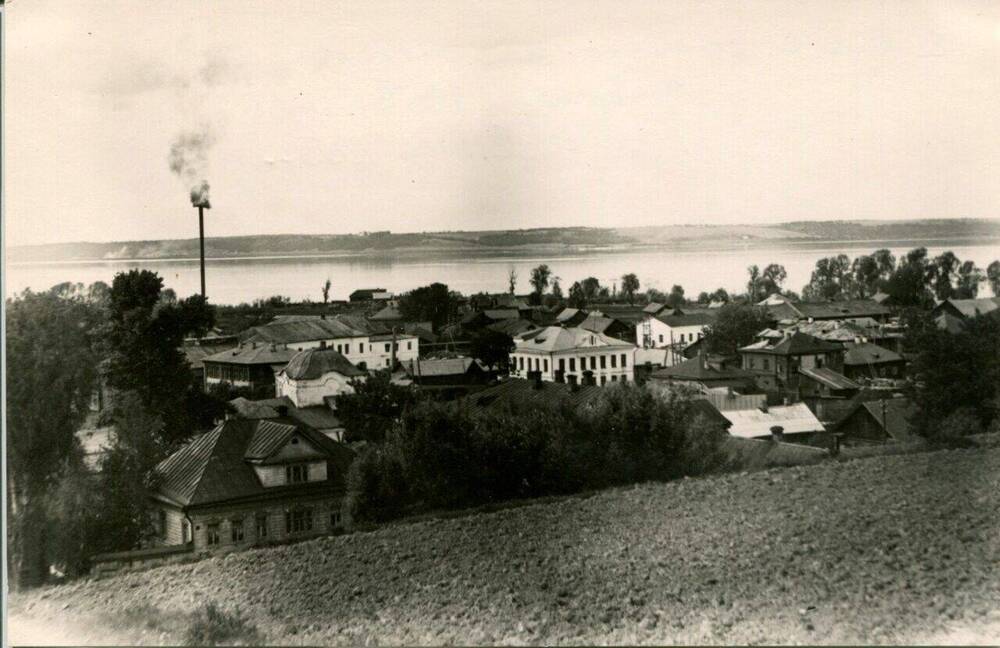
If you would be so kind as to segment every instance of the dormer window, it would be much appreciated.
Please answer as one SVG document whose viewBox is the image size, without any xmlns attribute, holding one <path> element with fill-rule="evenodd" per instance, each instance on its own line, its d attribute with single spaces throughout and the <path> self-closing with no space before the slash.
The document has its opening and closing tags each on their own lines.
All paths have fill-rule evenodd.
<svg viewBox="0 0 1000 648">
<path fill-rule="evenodd" d="M 286 483 L 291 484 L 304 483 L 308 481 L 309 468 L 308 464 L 293 464 L 286 466 Z"/>
</svg>

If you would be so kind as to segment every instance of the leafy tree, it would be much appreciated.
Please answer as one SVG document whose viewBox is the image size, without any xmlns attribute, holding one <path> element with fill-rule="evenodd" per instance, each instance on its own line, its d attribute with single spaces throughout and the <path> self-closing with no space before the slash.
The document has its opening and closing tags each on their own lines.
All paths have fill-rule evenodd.
<svg viewBox="0 0 1000 648">
<path fill-rule="evenodd" d="M 553 277 L 551 287 L 551 292 L 552 296 L 559 300 L 563 300 L 563 294 L 561 286 L 559 277 Z M 1000 264 L 997 265 L 1000 266 Z"/>
<path fill-rule="evenodd" d="M 511 267 L 508 272 L 508 290 L 509 294 L 513 295 L 515 294 L 516 286 L 518 275 L 516 269 L 513 267 Z"/>
<path fill-rule="evenodd" d="M 547 264 L 541 264 L 532 270 L 530 282 L 536 295 L 541 296 L 549 285 L 550 279 L 552 272 Z"/>
<path fill-rule="evenodd" d="M 803 290 L 803 297 L 808 300 L 815 301 L 824 301 L 842 299 L 852 294 L 851 260 L 845 255 L 841 254 L 835 257 L 822 258 L 818 260 L 812 273 L 810 282 Z"/>
<path fill-rule="evenodd" d="M 771 318 L 766 309 L 758 306 L 746 304 L 727 304 L 719 309 L 715 321 L 706 327 L 704 335 L 705 344 L 710 352 L 731 355 L 736 353 L 737 349 L 752 343 L 760 331 L 768 327 L 771 322 Z"/>
<path fill-rule="evenodd" d="M 871 256 L 875 261 L 878 268 L 879 277 L 883 282 L 889 280 L 896 268 L 896 260 L 893 254 L 887 249 L 883 248 L 875 251 Z"/>
<path fill-rule="evenodd" d="M 430 321 L 436 331 L 447 323 L 457 314 L 457 296 L 449 290 L 447 285 L 435 282 L 427 286 L 418 288 L 402 296 L 399 301 L 399 310 L 404 320 L 409 321 Z"/>
<path fill-rule="evenodd" d="M 100 540 L 93 548 L 93 553 L 126 550 L 137 548 L 156 535 L 150 497 L 157 485 L 152 470 L 156 464 L 169 454 L 170 446 L 161 440 L 162 419 L 146 409 L 138 393 L 127 392 L 120 395 L 114 406 L 112 442 L 101 462 L 99 477 L 99 497 L 97 521 L 101 531 L 95 535 Z"/>
<path fill-rule="evenodd" d="M 995 297 L 1000 297 L 1000 261 L 995 260 L 988 265 L 986 274 L 990 287 Z"/>
<path fill-rule="evenodd" d="M 346 441 L 358 441 L 381 442 L 392 428 L 400 419 L 405 410 L 416 401 L 416 393 L 409 388 L 392 383 L 390 374 L 386 369 L 374 373 L 365 380 L 355 380 L 351 382 L 355 393 L 335 395 L 335 403 L 338 416 L 344 424 Z"/>
<path fill-rule="evenodd" d="M 669 294 L 666 299 L 666 304 L 672 308 L 677 308 L 685 305 L 687 301 L 684 296 L 684 290 L 682 286 L 678 285 L 673 285 Z"/>
<path fill-rule="evenodd" d="M 717 302 L 725 304 L 729 303 L 731 301 L 731 297 L 727 291 L 723 288 L 718 288 L 712 293 L 708 295 L 708 303 Z"/>
<path fill-rule="evenodd" d="M 775 264 L 770 264 L 764 268 L 761 278 L 761 283 L 763 290 L 763 296 L 766 297 L 772 294 L 780 293 L 784 282 L 787 277 L 787 273 L 783 265 Z"/>
<path fill-rule="evenodd" d="M 878 291 L 881 280 L 881 274 L 878 261 L 874 256 L 862 255 L 854 259 L 851 268 L 852 278 L 851 285 L 853 289 L 852 297 L 863 299 L 873 296 Z"/>
<path fill-rule="evenodd" d="M 586 308 L 588 301 L 582 285 L 579 281 L 573 283 L 569 290 L 568 299 L 568 305 L 573 308 Z"/>
<path fill-rule="evenodd" d="M 914 248 L 903 258 L 889 279 L 884 285 L 884 290 L 891 298 L 894 305 L 905 308 L 925 308 L 933 304 L 933 296 L 928 287 L 935 273 L 928 260 L 926 248 Z"/>
<path fill-rule="evenodd" d="M 762 299 L 761 295 L 762 289 L 760 268 L 755 264 L 747 268 L 749 278 L 747 285 L 747 293 L 751 302 L 756 303 Z"/>
<path fill-rule="evenodd" d="M 581 283 L 585 298 L 589 302 L 594 301 L 600 298 L 608 296 L 608 290 L 600 285 L 599 280 L 594 277 L 586 277 Z"/>
<path fill-rule="evenodd" d="M 330 291 L 332 286 L 330 278 L 327 278 L 322 288 L 322 295 L 324 304 L 328 304 Z"/>
<path fill-rule="evenodd" d="M 171 444 L 185 439 L 200 426 L 188 408 L 190 392 L 197 389 L 193 384 L 190 368 L 180 348 L 188 334 L 201 334 L 213 325 L 214 313 L 202 296 L 196 295 L 171 305 L 161 301 L 162 279 L 149 270 L 133 270 L 116 275 L 111 288 L 110 322 L 104 337 L 107 344 L 107 378 L 109 385 L 120 391 L 135 391 L 148 411 L 162 419 L 164 440 Z"/>
<path fill-rule="evenodd" d="M 930 267 L 933 275 L 933 289 L 938 300 L 943 300 L 953 297 L 954 289 L 953 283 L 957 279 L 958 271 L 961 263 L 957 256 L 951 251 L 946 251 L 934 259 Z"/>
<path fill-rule="evenodd" d="M 923 436 L 934 439 L 939 436 L 942 426 L 949 416 L 963 409 L 974 414 L 983 427 L 991 421 L 994 411 L 989 402 L 997 397 L 1000 383 L 1000 319 L 985 314 L 965 320 L 964 330 L 956 334 L 938 329 L 928 314 L 908 328 L 904 342 L 907 348 L 917 352 L 910 368 L 914 386 L 914 400 L 919 414 L 911 421 Z"/>
<path fill-rule="evenodd" d="M 470 342 L 470 352 L 473 357 L 479 359 L 491 369 L 506 369 L 508 365 L 509 355 L 514 349 L 515 345 L 511 336 L 488 328 L 484 328 L 473 335 Z"/>
<path fill-rule="evenodd" d="M 971 299 L 977 297 L 979 285 L 984 279 L 983 271 L 975 265 L 973 261 L 965 261 L 960 266 L 957 273 L 957 285 L 952 296 L 959 299 Z"/>
<path fill-rule="evenodd" d="M 45 504 L 66 468 L 73 453 L 80 450 L 74 434 L 84 420 L 97 376 L 97 359 L 91 334 L 97 325 L 101 313 L 78 295 L 66 297 L 52 292 L 39 294 L 27 291 L 6 302 L 6 422 L 8 575 L 13 589 L 20 589 L 40 584 L 47 576 L 50 559 L 47 549 Z"/>
<path fill-rule="evenodd" d="M 634 303 L 635 294 L 640 290 L 640 283 L 636 274 L 632 273 L 627 273 L 621 277 L 622 293 L 630 305 Z"/>
</svg>

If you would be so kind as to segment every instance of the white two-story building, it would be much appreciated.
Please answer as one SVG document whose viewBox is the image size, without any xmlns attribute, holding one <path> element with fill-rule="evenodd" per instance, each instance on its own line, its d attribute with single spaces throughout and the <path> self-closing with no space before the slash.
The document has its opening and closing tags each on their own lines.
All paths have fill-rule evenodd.
<svg viewBox="0 0 1000 648">
<path fill-rule="evenodd" d="M 391 368 L 393 353 L 398 362 L 403 363 L 416 359 L 419 354 L 419 337 L 410 334 L 398 333 L 394 336 L 383 327 L 372 323 L 361 317 L 347 316 L 335 316 L 274 322 L 250 329 L 246 341 L 276 345 L 278 347 L 298 351 L 314 348 L 331 348 L 340 353 L 358 368 L 371 370 Z M 395 352 L 393 352 L 393 340 L 395 340 Z"/>
<path fill-rule="evenodd" d="M 599 333 L 577 328 L 566 328 L 552 326 L 515 338 L 515 349 L 511 355 L 511 375 L 527 378 L 530 372 L 539 372 L 542 380 L 553 382 L 583 382 L 586 375 L 592 376 L 595 384 L 601 385 L 611 382 L 634 380 L 634 356 L 636 348 L 634 344 Z"/>
<path fill-rule="evenodd" d="M 715 320 L 714 315 L 706 313 L 674 313 L 670 314 L 648 314 L 636 326 L 636 340 L 645 348 L 664 348 L 669 350 L 666 359 L 666 366 L 672 366 L 685 360 L 683 353 L 684 348 L 704 337 L 705 328 Z"/>
</svg>

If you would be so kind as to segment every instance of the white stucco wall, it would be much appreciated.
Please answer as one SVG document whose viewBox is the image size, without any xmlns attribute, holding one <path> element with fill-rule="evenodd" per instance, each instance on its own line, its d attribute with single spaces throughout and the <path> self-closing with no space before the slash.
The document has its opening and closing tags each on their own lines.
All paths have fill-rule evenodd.
<svg viewBox="0 0 1000 648">
<path fill-rule="evenodd" d="M 322 406 L 324 397 L 347 393 L 353 393 L 354 389 L 350 384 L 350 378 L 339 373 L 329 372 L 314 380 L 295 380 L 288 377 L 285 373 L 281 373 L 276 376 L 277 393 L 279 397 L 284 396 L 290 398 L 296 407 Z"/>
</svg>

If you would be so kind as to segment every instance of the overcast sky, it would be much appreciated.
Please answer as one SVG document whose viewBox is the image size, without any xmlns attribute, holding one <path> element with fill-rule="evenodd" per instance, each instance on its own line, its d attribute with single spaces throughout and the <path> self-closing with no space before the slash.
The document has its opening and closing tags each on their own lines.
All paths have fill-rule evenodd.
<svg viewBox="0 0 1000 648">
<path fill-rule="evenodd" d="M 198 231 L 186 184 L 167 167 L 171 144 L 183 133 L 207 133 L 213 143 L 207 157 L 213 204 L 208 234 L 307 233 L 702 223 L 758 223 L 797 219 L 995 217 L 1000 198 L 1000 2 L 649 2 L 450 2 L 65 1 L 15 0 L 5 8 L 6 231 L 9 244 L 191 237 Z"/>
</svg>

